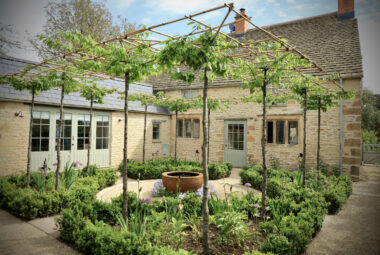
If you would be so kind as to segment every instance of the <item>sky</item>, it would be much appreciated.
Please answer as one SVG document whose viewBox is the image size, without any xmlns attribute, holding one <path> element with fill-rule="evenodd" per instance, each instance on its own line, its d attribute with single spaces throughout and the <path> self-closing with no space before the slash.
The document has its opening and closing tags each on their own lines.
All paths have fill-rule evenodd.
<svg viewBox="0 0 380 255">
<path fill-rule="evenodd" d="M 252 17 L 252 21 L 259 26 L 268 25 L 337 11 L 337 0 L 232 0 L 228 1 L 218 0 L 106 0 L 106 5 L 115 18 L 119 15 L 133 23 L 149 26 L 168 21 L 221 5 L 225 3 L 234 2 L 235 9 L 245 8 L 248 15 Z M 22 42 L 21 49 L 10 48 L 6 54 L 15 57 L 38 61 L 38 57 L 27 40 L 42 32 L 46 20 L 44 8 L 50 0 L 0 0 L 0 20 L 1 26 L 10 25 L 14 32 L 5 34 L 10 39 Z M 355 15 L 358 19 L 361 49 L 363 58 L 363 66 L 364 72 L 363 85 L 379 95 L 380 92 L 380 0 L 355 0 Z M 223 9 L 199 16 L 198 19 L 205 23 L 215 26 L 219 24 L 227 11 Z M 192 31 L 190 27 L 185 25 L 189 22 L 183 22 L 157 30 L 172 34 Z M 231 14 L 226 22 L 231 22 L 235 16 Z M 228 28 L 224 28 L 224 32 L 229 32 Z M 154 34 L 153 39 L 160 37 Z"/>
</svg>

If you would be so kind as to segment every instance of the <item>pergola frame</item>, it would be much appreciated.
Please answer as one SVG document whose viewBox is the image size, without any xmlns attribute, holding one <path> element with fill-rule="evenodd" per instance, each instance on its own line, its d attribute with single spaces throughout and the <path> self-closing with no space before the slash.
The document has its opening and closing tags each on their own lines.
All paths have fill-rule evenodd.
<svg viewBox="0 0 380 255">
<path fill-rule="evenodd" d="M 306 72 L 316 72 L 321 75 L 326 74 L 321 67 L 307 56 L 293 46 L 283 40 L 279 37 L 252 22 L 250 17 L 247 17 L 236 11 L 232 3 L 226 4 L 220 6 L 193 14 L 189 15 L 184 15 L 184 17 L 140 29 L 97 43 L 96 46 L 103 46 L 105 47 L 111 43 L 118 42 L 122 45 L 128 45 L 129 49 L 131 50 L 142 45 L 148 46 L 150 51 L 155 52 L 161 51 L 157 46 L 164 45 L 166 40 L 138 38 L 136 36 L 148 31 L 173 40 L 177 40 L 191 36 L 204 33 L 210 31 L 215 31 L 215 37 L 221 34 L 230 40 L 238 44 L 241 49 L 245 51 L 244 53 L 230 54 L 225 57 L 234 58 L 247 58 L 264 54 L 274 58 L 272 54 L 275 51 L 267 52 L 256 52 L 251 49 L 251 45 L 269 41 L 279 42 L 283 48 L 277 50 L 277 52 L 290 52 L 296 54 L 312 64 L 308 67 L 302 66 L 288 71 L 298 71 L 302 76 Z M 83 78 L 104 80 L 109 79 L 114 80 L 115 77 L 104 73 L 92 71 L 86 71 L 81 74 L 75 73 L 65 70 L 71 61 L 84 61 L 97 60 L 102 61 L 105 59 L 101 56 L 91 56 L 84 52 L 88 49 L 83 48 L 77 50 L 60 54 L 33 65 L 29 66 L 27 70 L 21 70 L 18 72 L 6 75 L 5 76 L 17 77 L 26 81 L 31 80 L 37 77 L 44 77 L 48 72 L 53 71 L 64 72 L 74 78 Z M 243 19 L 265 35 L 266 38 L 247 43 L 241 42 L 232 36 L 221 31 L 221 28 L 235 23 L 235 21 L 227 23 L 225 22 L 231 13 L 235 13 L 237 17 Z M 171 35 L 155 30 L 158 28 L 164 27 L 168 25 L 180 22 L 186 20 L 191 21 L 205 27 L 205 29 L 181 35 Z M 218 10 L 227 8 L 227 12 L 219 25 L 213 27 L 204 23 L 194 18 Z M 343 90 L 340 84 L 333 81 L 333 84 Z M 322 83 L 315 83 L 325 89 L 330 90 L 322 85 Z M 63 61 L 69 63 L 66 65 L 58 62 Z"/>
</svg>

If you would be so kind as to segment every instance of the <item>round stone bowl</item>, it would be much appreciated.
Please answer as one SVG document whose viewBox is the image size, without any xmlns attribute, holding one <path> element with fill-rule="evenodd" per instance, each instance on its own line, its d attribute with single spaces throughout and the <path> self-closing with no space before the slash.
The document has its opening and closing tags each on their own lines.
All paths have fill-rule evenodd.
<svg viewBox="0 0 380 255">
<path fill-rule="evenodd" d="M 164 172 L 162 175 L 162 181 L 163 185 L 167 190 L 171 191 L 176 192 L 179 187 L 180 192 L 192 191 L 196 191 L 197 190 L 203 186 L 203 174 L 201 173 L 186 171 L 173 171 L 171 172 Z"/>
</svg>

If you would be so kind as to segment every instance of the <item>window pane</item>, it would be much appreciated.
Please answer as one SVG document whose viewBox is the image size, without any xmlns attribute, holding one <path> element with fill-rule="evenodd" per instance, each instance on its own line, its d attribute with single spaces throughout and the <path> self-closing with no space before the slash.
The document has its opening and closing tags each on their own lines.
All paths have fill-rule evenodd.
<svg viewBox="0 0 380 255">
<path fill-rule="evenodd" d="M 277 141 L 276 139 L 277 144 L 284 144 L 285 142 L 285 122 L 283 121 L 277 121 L 276 124 L 276 133 Z"/>
<path fill-rule="evenodd" d="M 41 119 L 45 120 L 49 120 L 50 116 L 49 112 L 42 112 L 41 115 Z"/>
<path fill-rule="evenodd" d="M 41 124 L 47 124 L 47 126 L 50 122 L 50 119 L 41 119 Z"/>
<path fill-rule="evenodd" d="M 191 121 L 190 119 L 186 119 L 185 122 L 185 137 L 187 138 L 191 138 Z"/>
<path fill-rule="evenodd" d="M 41 125 L 41 137 L 44 137 L 49 138 L 49 130 L 50 126 L 48 125 Z"/>
<path fill-rule="evenodd" d="M 96 130 L 96 136 L 98 137 L 102 137 L 102 127 L 100 127 L 98 126 Z"/>
<path fill-rule="evenodd" d="M 103 137 L 107 138 L 108 136 L 108 129 L 110 128 L 106 127 L 103 127 L 103 135 L 102 133 Z"/>
<path fill-rule="evenodd" d="M 193 138 L 199 138 L 200 136 L 200 120 L 198 119 L 194 119 L 193 122 Z"/>
<path fill-rule="evenodd" d="M 41 112 L 33 112 L 33 119 L 39 120 L 41 117 Z"/>
<path fill-rule="evenodd" d="M 86 138 L 84 140 L 84 149 L 88 149 L 89 140 L 90 139 Z M 92 144 L 92 146 L 93 146 L 93 145 Z"/>
<path fill-rule="evenodd" d="M 87 137 L 89 137 L 89 133 L 90 127 L 88 126 L 85 127 L 85 132 L 84 136 Z"/>
<path fill-rule="evenodd" d="M 78 126 L 78 137 L 84 137 L 84 127 L 82 126 Z"/>
<path fill-rule="evenodd" d="M 289 144 L 297 144 L 298 142 L 298 122 L 296 121 L 289 121 L 288 139 Z"/>
<path fill-rule="evenodd" d="M 39 151 L 40 141 L 40 139 L 32 139 L 32 151 Z"/>
<path fill-rule="evenodd" d="M 103 147 L 102 145 L 103 149 L 108 149 L 108 139 L 103 139 L 103 145 L 102 143 Z"/>
<path fill-rule="evenodd" d="M 96 149 L 101 149 L 102 145 L 102 139 L 96 139 Z"/>
<path fill-rule="evenodd" d="M 37 124 L 33 124 L 32 127 L 32 137 L 40 137 L 40 128 L 41 126 Z"/>
<path fill-rule="evenodd" d="M 48 151 L 49 149 L 49 139 L 41 139 L 41 151 Z"/>
<path fill-rule="evenodd" d="M 183 137 L 183 120 L 177 120 L 177 137 Z"/>
<path fill-rule="evenodd" d="M 65 126 L 64 129 L 64 137 L 68 138 L 71 137 L 71 126 Z"/>
<path fill-rule="evenodd" d="M 77 149 L 79 150 L 83 150 L 84 148 L 84 139 L 82 139 L 78 138 L 77 143 Z"/>
<path fill-rule="evenodd" d="M 267 143 L 273 143 L 273 121 L 268 121 L 267 124 Z"/>
<path fill-rule="evenodd" d="M 70 150 L 71 148 L 71 139 L 64 139 L 63 142 L 63 150 Z"/>
</svg>

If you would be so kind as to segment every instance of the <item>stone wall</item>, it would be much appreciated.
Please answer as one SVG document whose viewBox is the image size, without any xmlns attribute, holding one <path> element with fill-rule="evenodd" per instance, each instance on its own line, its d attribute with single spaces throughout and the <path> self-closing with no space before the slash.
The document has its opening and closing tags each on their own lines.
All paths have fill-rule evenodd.
<svg viewBox="0 0 380 255">
<path fill-rule="evenodd" d="M 224 124 L 225 120 L 243 119 L 247 121 L 247 158 L 260 163 L 261 159 L 262 109 L 262 104 L 250 103 L 244 104 L 240 102 L 239 95 L 247 95 L 248 92 L 237 87 L 223 87 L 219 88 L 209 88 L 209 97 L 231 100 L 230 109 L 225 112 L 211 112 L 210 162 L 223 162 L 224 154 Z M 360 121 L 361 116 L 360 107 L 360 79 L 344 80 L 344 88 L 355 88 L 358 92 L 357 99 L 344 101 L 343 108 L 343 133 L 343 171 L 355 174 L 355 171 L 359 171 L 361 150 Z M 289 100 L 285 106 L 273 106 L 268 109 L 268 120 L 298 121 L 298 144 L 288 144 L 287 139 L 285 144 L 268 144 L 267 149 L 268 159 L 271 154 L 280 159 L 281 166 L 287 168 L 293 168 L 297 162 L 299 153 L 303 153 L 303 114 L 299 104 L 293 100 Z M 340 128 L 339 119 L 340 113 L 339 106 L 321 113 L 321 159 L 331 167 L 340 163 Z M 317 137 L 317 111 L 308 111 L 307 116 L 307 169 L 316 169 Z M 178 138 L 178 158 L 200 160 L 202 154 L 195 154 L 197 148 L 201 153 L 202 139 L 202 126 L 200 139 L 186 138 Z M 196 117 L 201 119 L 201 109 L 190 111 L 186 113 L 179 113 L 179 118 L 189 118 Z M 175 115 L 173 116 L 171 131 L 171 147 L 172 157 L 174 154 Z M 167 90 L 165 94 L 176 97 L 183 96 L 180 90 Z M 287 125 L 285 131 L 287 138 Z"/>
<path fill-rule="evenodd" d="M 161 157 L 162 153 L 162 144 L 170 144 L 170 131 L 171 125 L 170 116 L 164 115 L 148 114 L 147 117 L 146 145 L 145 149 L 146 149 L 145 159 L 148 160 L 155 158 Z M 142 161 L 143 139 L 144 115 L 143 113 L 130 112 L 128 118 L 128 158 L 139 161 Z M 123 159 L 124 137 L 124 112 L 113 112 L 111 118 L 111 167 L 117 167 Z M 160 121 L 160 142 L 152 142 L 152 121 Z"/>
<path fill-rule="evenodd" d="M 0 102 L 0 166 L 1 164 L 0 176 L 18 173 L 22 171 L 26 171 L 27 155 L 30 114 L 30 106 L 22 103 L 6 102 Z M 24 117 L 15 116 L 15 113 L 21 111 Z"/>
</svg>

